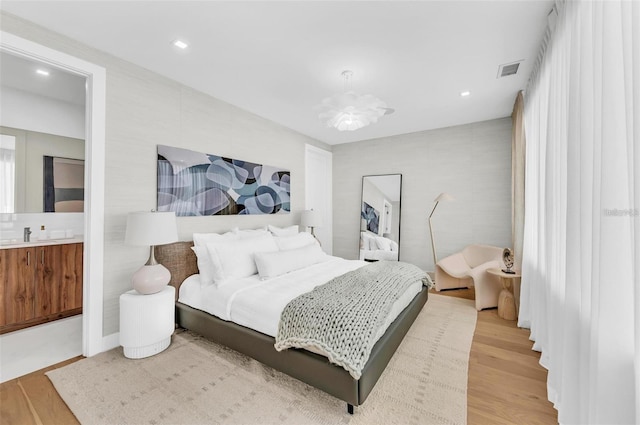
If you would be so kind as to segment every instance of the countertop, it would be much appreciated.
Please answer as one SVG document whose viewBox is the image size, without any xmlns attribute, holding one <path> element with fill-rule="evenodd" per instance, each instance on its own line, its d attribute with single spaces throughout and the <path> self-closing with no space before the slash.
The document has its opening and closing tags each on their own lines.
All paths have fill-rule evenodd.
<svg viewBox="0 0 640 425">
<path fill-rule="evenodd" d="M 20 240 L 0 240 L 0 249 L 25 248 L 43 246 L 57 245 L 66 244 L 83 243 L 84 241 L 83 236 L 76 236 L 72 238 L 57 239 L 35 240 L 28 242 L 24 242 Z"/>
</svg>

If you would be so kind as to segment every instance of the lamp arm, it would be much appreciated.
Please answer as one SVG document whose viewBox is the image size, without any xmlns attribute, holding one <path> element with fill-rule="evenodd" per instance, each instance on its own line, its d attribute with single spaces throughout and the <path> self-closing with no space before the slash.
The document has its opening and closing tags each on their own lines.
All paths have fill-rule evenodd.
<svg viewBox="0 0 640 425">
<path fill-rule="evenodd" d="M 432 216 L 439 203 L 439 201 L 436 201 L 434 206 L 429 216 L 429 218 L 430 220 Z"/>
<path fill-rule="evenodd" d="M 434 263 L 434 267 L 436 266 L 437 260 L 435 243 L 433 235 L 432 224 L 431 219 L 433 214 L 439 203 L 437 200 L 430 214 L 428 219 L 432 248 L 433 257 Z"/>
</svg>

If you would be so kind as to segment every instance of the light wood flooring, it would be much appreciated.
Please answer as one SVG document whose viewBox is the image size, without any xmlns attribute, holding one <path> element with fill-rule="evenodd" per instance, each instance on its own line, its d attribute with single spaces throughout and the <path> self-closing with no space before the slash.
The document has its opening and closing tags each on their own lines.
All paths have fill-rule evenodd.
<svg viewBox="0 0 640 425">
<path fill-rule="evenodd" d="M 468 392 L 468 425 L 485 424 L 497 425 L 506 424 L 557 424 L 557 414 L 546 396 L 546 370 L 538 364 L 540 354 L 531 350 L 528 331 L 517 328 L 516 323 L 503 320 L 497 316 L 497 310 L 479 311 L 476 330 L 474 335 L 470 354 Z M 0 384 L 0 424 L 27 425 L 68 425 L 79 423 L 59 396 L 44 373 L 82 358 L 78 357 L 8 382 Z M 443 295 L 474 299 L 473 289 L 464 289 L 439 292 Z"/>
</svg>

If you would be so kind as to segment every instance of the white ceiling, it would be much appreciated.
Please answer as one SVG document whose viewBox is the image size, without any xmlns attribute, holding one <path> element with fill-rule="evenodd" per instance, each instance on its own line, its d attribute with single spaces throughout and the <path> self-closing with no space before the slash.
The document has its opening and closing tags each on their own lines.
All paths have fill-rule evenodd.
<svg viewBox="0 0 640 425">
<path fill-rule="evenodd" d="M 376 138 L 491 119 L 510 115 L 517 91 L 524 88 L 540 46 L 546 26 L 546 16 L 553 4 L 553 0 L 471 1 L 345 1 L 231 2 L 209 1 L 4 1 L 0 2 L 1 9 L 105 51 L 324 142 L 335 144 Z M 362 94 L 371 93 L 386 101 L 397 112 L 381 118 L 377 124 L 352 132 L 339 132 L 320 123 L 314 108 L 322 99 L 344 89 L 340 73 L 346 69 L 354 71 L 353 89 Z M 499 65 L 524 59 L 517 75 L 496 79 Z M 191 47 L 180 52 L 170 43 L 177 38 L 187 41 Z M 459 92 L 470 90 L 472 95 L 461 99 Z"/>
<path fill-rule="evenodd" d="M 51 66 L 44 66 L 38 62 L 4 52 L 0 52 L 0 87 L 8 87 L 78 105 L 84 106 L 86 98 L 86 79 L 82 77 Z M 38 75 L 37 70 L 49 71 L 49 76 Z"/>
</svg>

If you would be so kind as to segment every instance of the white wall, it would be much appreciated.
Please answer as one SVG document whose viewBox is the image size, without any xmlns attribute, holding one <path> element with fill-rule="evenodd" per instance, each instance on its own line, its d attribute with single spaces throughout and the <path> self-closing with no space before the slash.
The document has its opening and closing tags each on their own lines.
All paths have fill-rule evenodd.
<svg viewBox="0 0 640 425">
<path fill-rule="evenodd" d="M 69 103 L 4 86 L 0 87 L 0 125 L 14 128 L 23 129 L 79 139 L 85 139 L 85 110 L 84 106 Z"/>
<path fill-rule="evenodd" d="M 127 213 L 131 211 L 150 210 L 156 206 L 156 146 L 160 144 L 184 148 L 286 168 L 292 172 L 292 215 L 190 217 L 178 219 L 179 237 L 187 241 L 195 231 L 223 231 L 235 226 L 247 228 L 260 226 L 268 223 L 283 226 L 299 223 L 299 213 L 305 206 L 305 177 L 304 162 L 305 142 L 330 151 L 329 146 L 149 71 L 8 14 L 0 13 L 3 30 L 104 67 L 107 73 L 105 203 L 104 286 L 104 308 L 103 335 L 107 336 L 119 331 L 119 295 L 131 288 L 130 277 L 147 259 L 149 249 L 124 245 L 124 233 Z"/>
<path fill-rule="evenodd" d="M 447 128 L 333 146 L 333 164 L 334 174 L 333 187 L 334 205 L 341 207 L 334 209 L 334 255 L 354 259 L 358 256 L 359 221 L 361 180 L 363 175 L 402 173 L 402 179 L 400 256 L 402 261 L 413 263 L 426 270 L 434 270 L 427 218 L 434 205 L 433 201 L 440 192 L 447 192 L 455 197 L 457 201 L 440 203 L 433 217 L 438 258 L 454 253 L 471 243 L 483 243 L 505 247 L 511 245 L 511 118 L 494 120 Z"/>
</svg>

